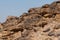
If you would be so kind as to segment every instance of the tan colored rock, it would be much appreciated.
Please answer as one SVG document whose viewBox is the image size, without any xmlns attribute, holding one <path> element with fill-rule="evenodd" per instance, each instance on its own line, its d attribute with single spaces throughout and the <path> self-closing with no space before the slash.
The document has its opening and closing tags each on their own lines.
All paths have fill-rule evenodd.
<svg viewBox="0 0 60 40">
<path fill-rule="evenodd" d="M 60 1 L 56 1 L 56 2 L 51 3 L 53 4 L 46 4 L 41 7 L 33 8 L 32 8 L 28 10 L 28 13 L 24 13 L 20 16 L 19 17 L 13 16 L 8 16 L 5 22 L 1 23 L 0 24 L 0 40 L 60 40 Z"/>
</svg>

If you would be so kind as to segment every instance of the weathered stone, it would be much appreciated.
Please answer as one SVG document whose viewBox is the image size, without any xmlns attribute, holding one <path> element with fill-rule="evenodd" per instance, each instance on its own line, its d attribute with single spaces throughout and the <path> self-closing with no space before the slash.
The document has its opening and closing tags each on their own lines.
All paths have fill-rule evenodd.
<svg viewBox="0 0 60 40">
<path fill-rule="evenodd" d="M 20 17 L 12 16 L 8 16 L 6 21 L 2 23 L 0 23 L 0 40 L 60 40 L 59 36 L 60 38 L 60 1 L 55 1 L 57 2 L 53 2 L 52 4 L 46 4 L 41 7 L 33 8 L 29 9 L 28 12 L 29 13 L 23 13 Z"/>
</svg>

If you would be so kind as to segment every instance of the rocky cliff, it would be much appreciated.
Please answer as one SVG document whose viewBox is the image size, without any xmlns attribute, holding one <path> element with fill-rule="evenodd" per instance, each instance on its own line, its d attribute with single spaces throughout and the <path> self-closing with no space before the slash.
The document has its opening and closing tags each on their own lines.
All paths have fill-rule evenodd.
<svg viewBox="0 0 60 40">
<path fill-rule="evenodd" d="M 28 13 L 25 13 L 18 17 L 14 16 L 8 16 L 5 22 L 1 23 L 0 24 L 0 40 L 60 40 L 60 1 L 55 1 L 57 2 L 54 2 L 50 4 L 46 4 L 41 7 L 33 8 L 32 8 L 28 10 Z"/>
</svg>

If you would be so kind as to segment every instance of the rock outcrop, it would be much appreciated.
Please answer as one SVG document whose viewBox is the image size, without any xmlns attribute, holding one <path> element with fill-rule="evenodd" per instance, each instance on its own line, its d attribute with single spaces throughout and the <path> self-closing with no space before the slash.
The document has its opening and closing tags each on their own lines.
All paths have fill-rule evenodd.
<svg viewBox="0 0 60 40">
<path fill-rule="evenodd" d="M 54 2 L 50 4 L 46 4 L 41 7 L 36 8 L 32 8 L 28 10 L 28 13 L 25 13 L 18 17 L 12 16 L 8 16 L 5 22 L 1 23 L 0 24 L 0 40 L 60 40 L 60 1 L 55 1 L 57 2 Z"/>
</svg>

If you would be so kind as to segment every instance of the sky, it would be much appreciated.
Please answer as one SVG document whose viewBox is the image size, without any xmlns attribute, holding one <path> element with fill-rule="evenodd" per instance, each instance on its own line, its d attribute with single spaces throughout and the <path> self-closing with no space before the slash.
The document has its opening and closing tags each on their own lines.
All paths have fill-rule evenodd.
<svg viewBox="0 0 60 40">
<path fill-rule="evenodd" d="M 26 12 L 31 8 L 36 7 L 40 7 L 45 4 L 50 4 L 54 1 L 56 0 L 0 0 L 0 22 L 4 22 L 6 20 L 7 16 L 19 16 Z"/>
</svg>

